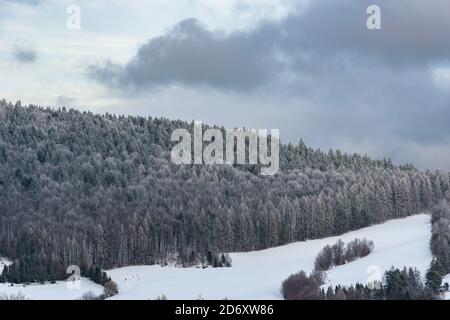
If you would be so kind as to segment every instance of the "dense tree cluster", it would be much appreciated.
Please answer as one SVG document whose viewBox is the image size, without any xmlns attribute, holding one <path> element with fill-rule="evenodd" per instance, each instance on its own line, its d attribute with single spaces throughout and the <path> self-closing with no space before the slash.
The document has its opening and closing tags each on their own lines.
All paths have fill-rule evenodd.
<svg viewBox="0 0 450 320">
<path fill-rule="evenodd" d="M 431 216 L 432 230 L 432 234 L 430 246 L 433 254 L 442 266 L 446 273 L 450 273 L 450 207 L 447 200 L 445 199 L 433 208 Z"/>
<path fill-rule="evenodd" d="M 449 283 L 443 283 L 443 278 L 447 272 L 441 262 L 440 258 L 433 258 L 429 268 L 426 274 L 426 285 L 436 294 L 441 292 L 441 291 L 445 292 L 449 290 Z"/>
<path fill-rule="evenodd" d="M 427 283 L 435 292 L 439 292 L 442 288 L 442 281 L 444 276 L 450 273 L 450 207 L 448 201 L 450 197 L 450 194 L 447 194 L 445 199 L 440 202 L 435 206 L 433 208 L 431 212 L 432 234 L 430 245 L 432 253 L 434 257 L 429 269 L 426 275 Z M 443 285 L 445 285 L 448 291 L 448 283 Z"/>
<path fill-rule="evenodd" d="M 280 166 L 282 170 L 291 170 L 298 169 L 303 170 L 309 168 L 318 169 L 322 171 L 335 170 L 345 168 L 354 171 L 358 171 L 376 167 L 384 169 L 394 169 L 395 167 L 390 160 L 385 159 L 381 160 L 374 160 L 366 156 L 362 156 L 356 153 L 351 155 L 346 153 L 343 153 L 339 150 L 329 150 L 328 153 L 307 146 L 301 139 L 298 145 L 290 143 L 280 146 Z M 414 168 L 411 164 L 407 164 L 400 167 L 405 170 L 414 169 Z"/>
<path fill-rule="evenodd" d="M 359 258 L 364 257 L 368 255 L 373 251 L 374 247 L 374 243 L 366 239 L 356 239 L 350 242 L 346 246 L 343 241 L 339 239 L 333 246 L 327 245 L 318 253 L 315 262 L 315 270 L 325 271 L 335 266 L 339 266 L 353 261 Z"/>
<path fill-rule="evenodd" d="M 308 277 L 303 271 L 291 276 L 283 282 L 281 291 L 285 300 L 429 300 L 438 298 L 429 287 L 424 286 L 420 273 L 417 269 L 409 268 L 405 268 L 402 270 L 393 268 L 384 274 L 383 281 L 379 286 L 371 284 L 371 285 L 356 284 L 355 286 L 345 287 L 340 286 L 324 288 L 324 284 L 323 277 L 317 275 L 317 271 Z"/>
<path fill-rule="evenodd" d="M 208 252 L 207 256 L 207 260 L 208 264 L 215 268 L 220 267 L 231 267 L 232 265 L 232 260 L 228 253 L 218 253 L 214 254 L 210 252 Z"/>
<path fill-rule="evenodd" d="M 281 172 L 274 176 L 264 177 L 254 173 L 254 167 L 176 165 L 170 162 L 171 132 L 178 128 L 192 129 L 192 124 L 164 119 L 100 115 L 72 110 L 45 109 L 34 106 L 24 107 L 0 101 L 0 253 L 15 260 L 13 268 L 20 274 L 11 277 L 18 281 L 66 278 L 67 265 L 79 265 L 84 272 L 95 266 L 106 268 L 136 264 L 164 263 L 174 259 L 183 264 L 207 261 L 208 253 L 255 250 L 284 244 L 295 241 L 332 236 L 391 219 L 415 214 L 430 208 L 449 188 L 449 175 L 442 172 L 419 171 L 410 166 L 396 167 L 386 160 L 378 161 L 356 155 L 349 156 L 338 151 L 326 153 L 306 147 L 302 142 L 298 145 L 282 145 L 280 153 Z"/>
<path fill-rule="evenodd" d="M 62 269 L 62 266 L 59 260 L 53 261 L 56 264 L 52 265 L 52 261 L 48 261 L 37 255 L 28 255 L 15 260 L 13 264 L 9 266 L 5 266 L 0 276 L 0 283 L 8 282 L 15 283 L 41 282 L 48 281 L 54 283 L 58 278 L 61 279 L 68 276 Z"/>
<path fill-rule="evenodd" d="M 101 285 L 105 285 L 106 283 L 111 281 L 111 278 L 103 271 L 98 267 L 91 266 L 84 275 L 90 279 L 94 282 L 99 284 Z"/>
</svg>

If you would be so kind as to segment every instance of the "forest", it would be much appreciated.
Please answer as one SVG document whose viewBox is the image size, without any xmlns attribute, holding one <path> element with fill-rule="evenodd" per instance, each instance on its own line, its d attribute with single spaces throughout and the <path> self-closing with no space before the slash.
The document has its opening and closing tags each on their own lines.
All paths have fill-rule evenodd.
<svg viewBox="0 0 450 320">
<path fill-rule="evenodd" d="M 5 273 L 3 280 L 22 282 L 65 278 L 67 265 L 79 265 L 84 274 L 95 268 L 109 268 L 137 264 L 164 264 L 175 261 L 185 266 L 200 262 L 205 263 L 224 252 L 257 250 L 302 240 L 329 237 L 391 219 L 412 215 L 428 210 L 442 199 L 449 188 L 449 175 L 445 172 L 419 170 L 409 164 L 397 166 L 387 159 L 375 160 L 356 154 L 346 154 L 337 149 L 326 152 L 307 147 L 303 141 L 280 145 L 280 170 L 275 176 L 259 176 L 257 165 L 176 165 L 170 162 L 171 134 L 177 128 L 192 129 L 193 123 L 161 118 L 103 115 L 74 110 L 44 108 L 32 105 L 11 104 L 3 100 L 0 104 L 0 254 L 13 260 L 14 279 Z"/>
<path fill-rule="evenodd" d="M 436 292 L 438 292 L 443 289 L 442 286 L 443 279 L 450 271 L 450 207 L 448 202 L 450 199 L 450 192 L 445 198 L 432 208 L 431 212 L 432 234 L 430 243 L 430 247 L 433 257 L 430 267 L 426 275 L 427 284 Z M 443 290 L 448 291 L 448 282 Z"/>
</svg>

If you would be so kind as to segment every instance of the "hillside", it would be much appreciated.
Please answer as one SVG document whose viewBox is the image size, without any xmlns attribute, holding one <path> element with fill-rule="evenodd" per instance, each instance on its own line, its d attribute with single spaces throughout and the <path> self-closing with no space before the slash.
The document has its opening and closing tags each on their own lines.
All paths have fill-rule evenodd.
<svg viewBox="0 0 450 320">
<path fill-rule="evenodd" d="M 280 154 L 281 172 L 271 177 L 259 176 L 255 167 L 208 166 L 178 166 L 169 162 L 170 134 L 176 128 L 189 128 L 192 124 L 164 119 L 102 115 L 62 109 L 56 110 L 9 104 L 2 100 L 0 109 L 0 254 L 18 260 L 3 277 L 3 281 L 22 282 L 65 278 L 67 265 L 78 264 L 84 274 L 93 266 L 108 268 L 142 264 L 164 263 L 174 261 L 186 265 L 205 262 L 217 253 L 259 250 L 304 240 L 329 237 L 397 218 L 404 217 L 426 211 L 449 190 L 449 175 L 441 172 L 419 171 L 410 166 L 396 167 L 386 160 L 379 161 L 356 155 L 347 155 L 337 151 L 326 153 L 306 147 L 302 142 L 297 145 L 282 145 Z"/>
<path fill-rule="evenodd" d="M 378 266 L 381 275 L 393 266 L 401 268 L 405 266 L 417 267 L 424 277 L 432 258 L 429 247 L 429 240 L 431 236 L 429 216 L 422 214 L 403 219 L 399 219 L 345 234 L 341 236 L 303 242 L 298 242 L 283 246 L 260 251 L 241 253 L 232 253 L 233 266 L 229 268 L 185 268 L 150 266 L 135 266 L 109 270 L 108 274 L 118 283 L 120 293 L 112 299 L 153 299 L 164 294 L 170 299 L 196 299 L 200 295 L 206 299 L 222 299 L 226 297 L 230 299 L 283 299 L 280 290 L 281 284 L 288 276 L 301 270 L 312 272 L 316 255 L 325 245 L 334 243 L 339 239 L 347 242 L 359 237 L 374 240 L 375 250 L 369 256 L 330 270 L 327 274 L 327 285 L 350 285 L 358 282 L 366 284 L 370 274 L 366 269 L 374 265 Z"/>
<path fill-rule="evenodd" d="M 429 215 L 422 214 L 392 221 L 348 233 L 341 236 L 295 243 L 265 250 L 242 253 L 231 253 L 233 268 L 182 268 L 170 266 L 133 266 L 109 270 L 108 273 L 119 286 L 119 294 L 112 299 L 154 299 L 164 294 L 170 299 L 196 299 L 200 296 L 206 299 L 221 299 L 226 297 L 230 299 L 282 299 L 280 292 L 281 283 L 287 276 L 300 270 L 312 271 L 317 253 L 327 244 L 333 244 L 339 239 L 347 242 L 359 237 L 374 240 L 375 250 L 368 256 L 330 270 L 327 274 L 327 285 L 350 285 L 358 282 L 365 283 L 372 274 L 366 272 L 373 266 L 378 266 L 381 274 L 393 266 L 397 267 L 410 266 L 415 267 L 424 275 L 429 266 L 432 257 L 428 245 L 431 235 Z M 94 284 L 83 278 L 81 290 L 69 290 L 62 281 L 55 285 L 35 285 L 23 287 L 19 285 L 14 286 L 0 285 L 0 294 L 12 294 L 20 291 L 29 298 L 67 299 L 80 297 L 82 293 L 91 290 L 97 293 L 101 292 Z"/>
</svg>

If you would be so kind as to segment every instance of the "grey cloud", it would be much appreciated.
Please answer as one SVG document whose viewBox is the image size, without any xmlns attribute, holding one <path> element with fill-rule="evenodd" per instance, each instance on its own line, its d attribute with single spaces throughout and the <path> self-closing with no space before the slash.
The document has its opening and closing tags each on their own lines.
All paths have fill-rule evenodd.
<svg viewBox="0 0 450 320">
<path fill-rule="evenodd" d="M 2 1 L 7 2 L 23 4 L 28 5 L 32 5 L 34 6 L 39 4 L 43 2 L 45 0 L 0 0 L 0 2 Z"/>
<path fill-rule="evenodd" d="M 295 53 L 300 47 L 314 54 L 322 54 L 327 56 L 339 54 L 359 54 L 364 56 L 381 60 L 392 65 L 422 64 L 444 59 L 448 61 L 450 54 L 450 21 L 448 17 L 450 10 L 450 2 L 446 0 L 434 0 L 432 6 L 424 0 L 381 0 L 377 1 L 369 0 L 319 0 L 313 2 L 302 15 L 289 17 L 280 25 L 285 34 L 285 46 Z M 367 30 L 366 25 L 366 8 L 375 3 L 380 6 L 381 12 L 382 30 Z"/>
<path fill-rule="evenodd" d="M 121 86 L 128 85 L 141 89 L 176 84 L 182 84 L 188 86 L 198 86 L 207 85 L 225 89 L 250 90 L 266 82 L 272 81 L 274 76 L 281 67 L 282 62 L 277 60 L 274 54 L 274 38 L 270 39 L 270 34 L 240 32 L 227 35 L 220 32 L 210 31 L 193 18 L 181 22 L 165 35 L 151 40 L 140 48 L 135 57 L 125 66 L 121 66 L 108 62 L 104 67 L 92 66 L 90 72 L 93 77 L 110 85 Z"/>
<path fill-rule="evenodd" d="M 93 77 L 109 85 L 125 86 L 144 89 L 175 84 L 194 86 L 208 85 L 216 88 L 246 91 L 278 81 L 287 73 L 302 74 L 311 68 L 307 60 L 314 58 L 331 59 L 345 55 L 349 59 L 358 59 L 365 64 L 379 61 L 394 66 L 404 67 L 422 65 L 450 59 L 450 20 L 448 16 L 450 5 L 449 0 L 435 0 L 432 7 L 421 0 L 378 0 L 382 11 L 382 30 L 371 31 L 366 28 L 366 8 L 374 2 L 370 0 L 317 0 L 310 3 L 305 12 L 294 14 L 278 22 L 263 22 L 257 29 L 247 32 L 236 32 L 229 34 L 211 31 L 193 19 L 181 22 L 165 35 L 152 39 L 140 48 L 135 57 L 125 66 L 108 63 L 102 66 L 92 66 L 90 72 Z"/>
<path fill-rule="evenodd" d="M 73 107 L 75 104 L 76 100 L 75 98 L 62 95 L 61 95 L 56 98 L 56 105 L 61 106 L 69 107 Z"/>
<path fill-rule="evenodd" d="M 14 56 L 16 60 L 22 63 L 32 63 L 36 61 L 37 59 L 37 55 L 35 51 L 31 49 L 16 48 L 14 51 Z"/>
</svg>

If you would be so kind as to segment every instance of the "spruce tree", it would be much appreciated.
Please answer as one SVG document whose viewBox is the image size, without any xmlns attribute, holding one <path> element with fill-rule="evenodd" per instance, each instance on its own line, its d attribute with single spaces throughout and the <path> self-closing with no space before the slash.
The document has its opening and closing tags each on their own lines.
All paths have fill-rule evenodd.
<svg viewBox="0 0 450 320">
<path fill-rule="evenodd" d="M 426 274 L 426 286 L 436 293 L 438 292 L 440 288 L 442 283 L 443 277 L 445 275 L 445 271 L 443 266 L 438 258 L 433 258 L 433 259 L 430 266 Z"/>
</svg>

